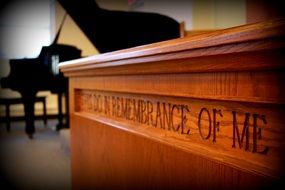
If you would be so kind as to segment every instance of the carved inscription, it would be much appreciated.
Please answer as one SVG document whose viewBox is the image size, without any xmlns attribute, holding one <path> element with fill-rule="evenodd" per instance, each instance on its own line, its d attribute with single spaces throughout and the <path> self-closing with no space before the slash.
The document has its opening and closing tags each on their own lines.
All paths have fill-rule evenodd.
<svg viewBox="0 0 285 190">
<path fill-rule="evenodd" d="M 158 129 L 170 131 L 183 135 L 191 136 L 192 130 L 196 130 L 197 133 L 202 141 L 209 141 L 213 143 L 219 143 L 219 131 L 224 130 L 231 131 L 231 136 L 232 148 L 259 154 L 267 154 L 270 148 L 263 143 L 259 143 L 262 139 L 264 129 L 268 127 L 267 122 L 266 115 L 259 113 L 239 112 L 232 110 L 223 110 L 217 107 L 198 107 L 192 108 L 190 104 L 173 102 L 154 99 L 126 96 L 119 94 L 104 93 L 97 91 L 77 91 L 78 99 L 77 110 L 81 111 L 90 112 L 109 117 L 121 119 L 130 122 L 142 125 L 150 126 Z M 227 122 L 223 121 L 225 113 L 229 114 Z M 228 123 L 227 125 L 223 125 L 223 123 Z"/>
</svg>

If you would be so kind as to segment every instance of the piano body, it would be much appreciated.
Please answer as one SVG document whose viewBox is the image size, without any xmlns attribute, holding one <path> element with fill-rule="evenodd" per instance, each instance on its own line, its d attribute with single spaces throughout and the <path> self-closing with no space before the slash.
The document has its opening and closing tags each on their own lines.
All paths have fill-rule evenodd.
<svg viewBox="0 0 285 190">
<path fill-rule="evenodd" d="M 164 15 L 153 13 L 146 13 L 126 11 L 113 11 L 100 8 L 94 0 L 86 0 L 82 1 L 76 0 L 58 0 L 59 2 L 82 30 L 90 41 L 93 43 L 100 53 L 104 53 L 128 48 L 152 43 L 176 38 L 180 38 L 180 23 L 169 17 Z"/>
<path fill-rule="evenodd" d="M 152 13 L 141 13 L 117 11 L 111 11 L 100 8 L 94 0 L 76 1 L 78 0 L 59 0 L 60 3 L 97 49 L 102 53 L 146 44 L 175 38 L 179 38 L 180 32 L 179 23 L 176 21 L 166 16 Z M 59 106 L 59 121 L 58 130 L 63 125 L 62 120 L 63 116 L 61 110 L 61 96 L 63 93 L 67 94 L 68 86 L 68 81 L 57 69 L 57 63 L 81 57 L 81 51 L 73 46 L 62 44 L 56 44 L 60 31 L 59 31 L 52 45 L 42 48 L 39 57 L 32 59 L 16 59 L 10 61 L 11 70 L 9 76 L 1 79 L 1 84 L 2 88 L 8 88 L 17 91 L 21 94 L 24 104 L 26 128 L 26 133 L 31 137 L 35 131 L 34 122 L 34 105 L 37 92 L 50 90 L 53 93 L 58 94 Z M 116 30 L 114 36 L 114 27 Z M 66 110 L 68 111 L 68 106 Z"/>
<path fill-rule="evenodd" d="M 62 103 L 61 101 L 62 95 L 67 93 L 68 86 L 68 82 L 66 78 L 62 74 L 58 72 L 56 65 L 61 61 L 66 60 L 70 60 L 75 58 L 79 58 L 82 51 L 73 46 L 53 43 L 53 44 L 49 46 L 43 47 L 40 54 L 38 58 L 24 59 L 14 59 L 10 60 L 10 64 L 11 70 L 9 76 L 1 79 L 1 84 L 2 88 L 9 88 L 16 91 L 20 93 L 23 100 L 24 106 L 25 118 L 26 126 L 25 130 L 29 137 L 32 137 L 32 135 L 35 131 L 34 122 L 34 107 L 35 99 L 37 92 L 42 91 L 50 91 L 58 95 L 58 103 L 59 111 L 58 115 L 59 123 L 57 127 L 59 129 L 63 127 L 63 122 Z"/>
</svg>

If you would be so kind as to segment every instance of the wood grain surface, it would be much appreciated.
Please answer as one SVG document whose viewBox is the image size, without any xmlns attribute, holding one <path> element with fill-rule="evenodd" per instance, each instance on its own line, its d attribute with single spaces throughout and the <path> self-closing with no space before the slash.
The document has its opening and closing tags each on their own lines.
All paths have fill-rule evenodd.
<svg viewBox="0 0 285 190">
<path fill-rule="evenodd" d="M 284 58 L 285 38 L 284 29 L 285 23 L 282 18 L 265 22 L 205 33 L 197 35 L 84 58 L 61 63 L 59 68 L 69 79 L 72 163 L 72 185 L 74 189 L 188 189 L 192 188 L 197 189 L 269 189 L 280 188 L 284 179 L 284 146 L 285 130 L 284 126 L 285 104 L 285 62 Z"/>
<path fill-rule="evenodd" d="M 284 37 L 285 21 L 282 19 L 265 22 L 256 24 L 246 25 L 223 30 L 219 30 L 199 35 L 161 42 L 113 52 L 88 57 L 61 63 L 59 67 L 67 77 L 71 73 L 83 76 L 85 74 L 82 70 L 98 69 L 99 68 L 123 66 L 127 64 L 136 65 L 135 63 L 149 63 L 158 61 L 159 62 L 169 60 L 178 60 L 182 58 L 187 58 L 204 57 L 209 60 L 207 56 L 223 54 L 231 54 L 245 52 L 249 52 L 261 50 L 277 49 L 284 48 Z M 164 71 L 164 67 L 158 67 L 157 71 L 161 70 Z M 259 66 L 252 63 L 247 66 L 255 65 L 255 69 Z M 237 64 L 235 68 L 239 68 L 241 64 Z M 200 64 L 198 60 L 194 65 Z"/>
</svg>

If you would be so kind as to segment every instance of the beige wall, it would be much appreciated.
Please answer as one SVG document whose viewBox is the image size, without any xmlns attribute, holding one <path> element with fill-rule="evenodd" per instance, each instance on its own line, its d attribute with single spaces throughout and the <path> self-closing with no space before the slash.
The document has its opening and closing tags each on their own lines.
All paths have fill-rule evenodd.
<svg viewBox="0 0 285 190">
<path fill-rule="evenodd" d="M 58 41 L 58 43 L 65 44 L 73 45 L 82 50 L 82 56 L 85 56 L 97 54 L 98 52 L 94 46 L 90 42 L 82 32 L 80 28 L 74 22 L 71 17 L 67 16 L 60 34 Z M 55 10 L 54 12 L 55 14 L 54 20 L 52 20 L 53 24 L 51 28 L 54 30 L 54 34 L 51 35 L 51 40 L 52 42 L 58 29 L 66 12 L 56 0 L 54 6 Z M 119 10 L 126 11 L 128 8 L 126 0 L 113 0 L 115 1 L 97 0 L 98 4 L 103 8 Z M 37 96 L 47 96 L 47 114 L 57 114 L 57 96 L 47 91 L 43 92 L 38 92 Z M 10 72 L 9 59 L 0 59 L 0 78 L 8 76 Z M 22 97 L 19 93 L 10 89 L 4 89 L 0 88 L 0 98 L 7 97 Z M 11 116 L 19 116 L 24 114 L 23 109 L 23 105 L 11 105 Z M 36 115 L 42 114 L 42 105 L 39 103 L 37 103 L 35 108 L 36 110 Z M 5 115 L 5 107 L 0 105 L 0 115 Z"/>
<path fill-rule="evenodd" d="M 192 19 L 190 16 L 193 30 L 208 29 L 214 29 L 225 28 L 245 24 L 246 20 L 246 6 L 245 4 L 246 0 L 192 0 L 192 10 L 188 10 L 192 13 Z M 75 24 L 71 17 L 67 16 L 60 35 L 58 43 L 73 45 L 82 50 L 82 56 L 87 56 L 97 54 L 99 53 L 82 32 L 80 28 Z M 125 11 L 129 10 L 129 5 L 127 4 L 127 0 L 112 0 L 108 1 L 104 0 L 97 0 L 98 4 L 103 8 L 114 10 L 120 10 Z M 52 36 L 53 39 L 64 16 L 65 11 L 57 1 L 55 4 L 55 18 L 53 27 L 55 32 Z M 47 92 L 40 92 L 39 95 L 44 95 L 48 97 L 48 113 L 51 114 L 56 113 L 57 107 L 57 97 Z M 0 77 L 7 76 L 9 73 L 8 60 L 3 60 L 0 62 L 1 66 Z M 0 96 L 7 96 L 20 97 L 19 93 L 9 90 L 0 89 Z M 11 114 L 18 115 L 23 114 L 23 106 L 12 106 L 13 113 Z M 36 105 L 37 114 L 42 113 L 42 108 L 40 104 Z M 4 109 L 0 107 L 0 114 L 3 114 Z"/>
<path fill-rule="evenodd" d="M 85 36 L 81 30 L 75 23 L 72 18 L 68 15 L 67 15 L 66 19 L 64 22 L 58 41 L 58 43 L 63 44 L 67 44 L 75 46 L 80 49 L 82 50 L 82 56 L 86 56 L 91 55 L 99 53 L 98 52 L 95 47 L 91 44 L 87 37 Z M 56 2 L 56 7 L 55 5 L 56 10 L 55 12 L 56 18 L 55 22 L 56 28 L 55 34 L 57 32 L 66 12 L 58 2 Z"/>
<path fill-rule="evenodd" d="M 193 0 L 192 4 L 193 6 L 193 16 L 192 14 L 193 22 L 193 30 L 218 29 L 226 28 L 246 24 L 246 0 Z"/>
<path fill-rule="evenodd" d="M 111 10 L 128 11 L 129 7 L 128 4 L 128 0 L 96 0 L 96 1 L 100 7 L 106 9 Z"/>
<path fill-rule="evenodd" d="M 246 24 L 246 0 L 192 0 L 192 10 L 188 10 L 190 14 L 192 11 L 192 19 L 190 15 L 188 20 L 191 20 L 192 30 L 214 29 L 218 29 L 231 27 Z M 60 34 L 59 42 L 68 44 L 75 45 L 83 51 L 82 55 L 85 56 L 97 54 L 98 52 L 96 49 L 85 36 L 72 19 L 68 16 L 64 24 L 61 35 Z M 126 11 L 130 8 L 126 0 L 97 0 L 100 7 L 112 10 L 117 10 Z M 64 16 L 65 11 L 58 2 L 56 4 L 56 28 L 57 30 Z"/>
<path fill-rule="evenodd" d="M 166 15 L 174 19 L 179 23 L 184 22 L 184 25 L 186 30 L 190 30 L 192 27 L 192 1 L 190 0 L 162 0 L 164 1 L 156 0 L 143 0 L 142 3 L 138 3 L 135 5 L 130 6 L 129 10 L 139 12 L 154 12 L 159 14 Z"/>
</svg>

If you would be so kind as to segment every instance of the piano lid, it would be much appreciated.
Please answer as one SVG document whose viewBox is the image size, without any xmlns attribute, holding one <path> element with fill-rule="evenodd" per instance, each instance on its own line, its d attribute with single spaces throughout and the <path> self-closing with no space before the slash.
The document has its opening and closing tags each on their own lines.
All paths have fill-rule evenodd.
<svg viewBox="0 0 285 190">
<path fill-rule="evenodd" d="M 180 30 L 179 23 L 170 17 L 159 14 L 153 13 L 126 12 L 124 11 L 111 11 L 99 7 L 95 0 L 58 0 L 59 2 L 76 23 L 80 27 L 87 37 L 98 50 L 101 54 L 102 53 L 118 50 L 156 42 L 172 39 L 180 37 Z"/>
</svg>

